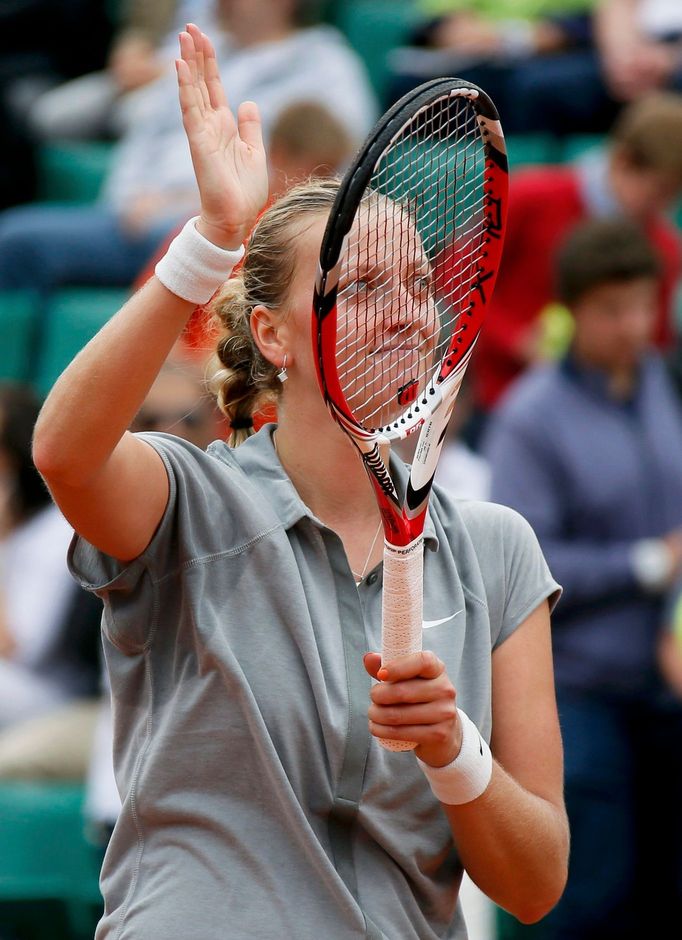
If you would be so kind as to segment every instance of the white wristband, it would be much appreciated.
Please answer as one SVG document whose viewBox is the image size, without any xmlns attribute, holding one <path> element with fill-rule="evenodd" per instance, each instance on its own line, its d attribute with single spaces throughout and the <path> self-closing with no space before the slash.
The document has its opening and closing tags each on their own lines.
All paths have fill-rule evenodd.
<svg viewBox="0 0 682 940">
<path fill-rule="evenodd" d="M 458 805 L 470 802 L 480 796 L 486 789 L 492 776 L 493 760 L 489 746 L 483 739 L 475 724 L 461 709 L 457 709 L 462 727 L 462 745 L 457 757 L 449 764 L 442 767 L 434 767 L 426 764 L 417 758 L 420 767 L 427 778 L 434 794 L 442 804 Z"/>
<path fill-rule="evenodd" d="M 187 222 L 181 231 L 171 243 L 165 255 L 156 265 L 155 274 L 160 281 L 169 291 L 186 300 L 198 304 L 203 304 L 209 301 L 215 292 L 229 277 L 234 267 L 244 257 L 244 247 L 231 251 L 220 248 L 204 237 L 196 228 L 197 216 Z"/>
</svg>

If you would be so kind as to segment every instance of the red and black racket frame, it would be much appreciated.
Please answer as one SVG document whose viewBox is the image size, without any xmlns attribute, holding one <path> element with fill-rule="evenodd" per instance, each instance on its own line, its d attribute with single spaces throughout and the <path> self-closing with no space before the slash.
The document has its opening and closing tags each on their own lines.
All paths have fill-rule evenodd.
<svg viewBox="0 0 682 940">
<path fill-rule="evenodd" d="M 321 247 L 318 273 L 314 291 L 312 324 L 314 353 L 319 385 L 331 415 L 356 444 L 376 493 L 383 521 L 386 540 L 394 546 L 407 546 L 422 534 L 437 460 L 464 373 L 474 348 L 494 286 L 501 259 L 507 210 L 508 162 L 497 110 L 488 95 L 475 84 L 454 78 L 431 80 L 403 97 L 376 124 L 341 183 L 330 213 Z M 437 372 L 422 395 L 408 406 L 405 412 L 386 428 L 366 429 L 355 420 L 346 401 L 336 368 L 338 280 L 345 255 L 345 244 L 359 206 L 378 161 L 406 124 L 431 103 L 448 95 L 468 98 L 475 111 L 484 147 L 484 212 L 483 251 L 454 335 Z M 421 430 L 417 454 L 425 453 L 421 477 L 415 463 L 402 501 L 380 454 L 381 445 Z"/>
</svg>

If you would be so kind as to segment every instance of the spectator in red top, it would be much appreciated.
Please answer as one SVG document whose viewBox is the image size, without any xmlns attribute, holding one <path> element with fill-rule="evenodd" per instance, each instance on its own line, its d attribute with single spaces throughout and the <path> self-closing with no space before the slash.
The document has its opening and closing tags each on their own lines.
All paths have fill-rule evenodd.
<svg viewBox="0 0 682 940">
<path fill-rule="evenodd" d="M 473 362 L 475 407 L 484 414 L 492 409 L 511 381 L 539 357 L 540 313 L 555 297 L 552 271 L 557 247 L 572 227 L 589 217 L 627 216 L 639 223 L 647 233 L 659 257 L 662 273 L 657 320 L 654 339 L 658 348 L 667 349 L 673 341 L 673 293 L 680 270 L 680 240 L 677 231 L 664 215 L 682 192 L 682 96 L 671 93 L 658 93 L 626 107 L 611 133 L 607 151 L 588 154 L 572 165 L 530 168 L 512 177 L 507 233 L 501 271 Z"/>
</svg>

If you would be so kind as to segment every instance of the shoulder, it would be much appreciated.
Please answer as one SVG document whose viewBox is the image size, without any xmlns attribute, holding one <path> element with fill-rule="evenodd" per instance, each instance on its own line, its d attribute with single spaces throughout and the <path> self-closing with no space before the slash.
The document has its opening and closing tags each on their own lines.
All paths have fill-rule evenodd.
<svg viewBox="0 0 682 940">
<path fill-rule="evenodd" d="M 508 554 L 521 547 L 537 545 L 537 539 L 529 523 L 515 510 L 500 504 L 479 500 L 456 500 L 436 485 L 432 503 L 448 542 L 458 542 L 464 536 L 478 558 L 487 566 L 493 558 L 500 561 Z M 461 552 L 461 546 L 457 546 L 454 551 Z"/>
<path fill-rule="evenodd" d="M 560 587 L 551 575 L 534 531 L 525 518 L 509 507 L 490 502 L 474 501 L 455 501 L 437 489 L 434 501 L 438 522 L 437 531 L 439 538 L 445 540 L 456 562 L 457 572 L 466 591 L 484 604 L 488 612 L 492 647 L 498 645 L 546 598 L 553 608 L 560 594 Z"/>
<path fill-rule="evenodd" d="M 247 443 L 235 449 L 220 441 L 213 442 L 205 451 L 186 441 L 173 435 L 161 433 L 145 433 L 139 435 L 159 453 L 167 471 L 170 487 L 169 502 L 166 515 L 173 516 L 183 532 L 214 531 L 216 519 L 220 518 L 224 524 L 221 528 L 223 533 L 229 530 L 237 540 L 249 537 L 255 529 L 267 528 L 274 524 L 272 509 L 263 486 L 257 484 L 257 475 L 246 457 Z M 260 440 L 258 449 L 261 453 L 267 449 Z M 261 455 L 261 463 L 267 459 Z"/>
<path fill-rule="evenodd" d="M 136 435 L 144 440 L 157 451 L 170 474 L 178 480 L 182 480 L 189 486 L 195 487 L 201 485 L 200 481 L 208 479 L 225 482 L 228 478 L 227 470 L 236 468 L 236 464 L 223 449 L 227 452 L 231 450 L 221 441 L 213 442 L 206 451 L 189 442 L 172 434 L 158 432 L 144 432 Z"/>
<path fill-rule="evenodd" d="M 478 548 L 484 548 L 490 545 L 497 545 L 502 551 L 528 541 L 535 542 L 535 536 L 529 522 L 515 510 L 503 505 L 487 501 L 463 500 L 457 506 L 461 523 L 469 535 L 474 546 Z"/>
</svg>

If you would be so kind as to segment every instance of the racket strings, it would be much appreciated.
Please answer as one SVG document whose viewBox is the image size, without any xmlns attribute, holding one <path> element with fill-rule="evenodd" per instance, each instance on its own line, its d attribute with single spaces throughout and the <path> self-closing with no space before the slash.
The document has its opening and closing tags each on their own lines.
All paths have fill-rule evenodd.
<svg viewBox="0 0 682 940">
<path fill-rule="evenodd" d="M 393 140 L 376 165 L 369 188 L 350 233 L 339 285 L 337 335 L 337 371 L 345 399 L 356 418 L 365 428 L 383 427 L 398 419 L 425 392 L 443 358 L 468 328 L 466 313 L 477 284 L 486 238 L 485 148 L 475 109 L 468 98 L 445 96 L 418 112 Z"/>
</svg>

